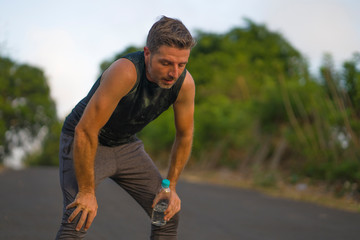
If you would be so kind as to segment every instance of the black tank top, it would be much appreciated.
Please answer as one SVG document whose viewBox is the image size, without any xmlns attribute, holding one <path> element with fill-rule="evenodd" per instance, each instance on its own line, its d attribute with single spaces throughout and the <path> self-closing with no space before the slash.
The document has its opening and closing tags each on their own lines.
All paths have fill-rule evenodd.
<svg viewBox="0 0 360 240">
<path fill-rule="evenodd" d="M 160 88 L 157 84 L 149 81 L 146 76 L 144 57 L 144 52 L 135 52 L 122 57 L 129 60 L 135 65 L 137 74 L 137 80 L 132 90 L 120 100 L 116 108 L 111 116 L 99 133 L 99 144 L 112 147 L 131 142 L 136 141 L 136 133 L 140 131 L 149 123 L 170 107 L 175 101 L 185 78 L 186 72 L 186 68 L 174 85 L 169 89 Z M 74 131 L 89 101 L 99 86 L 101 77 L 100 76 L 89 92 L 87 96 L 80 101 L 66 118 L 62 130 L 66 134 L 74 136 Z"/>
</svg>

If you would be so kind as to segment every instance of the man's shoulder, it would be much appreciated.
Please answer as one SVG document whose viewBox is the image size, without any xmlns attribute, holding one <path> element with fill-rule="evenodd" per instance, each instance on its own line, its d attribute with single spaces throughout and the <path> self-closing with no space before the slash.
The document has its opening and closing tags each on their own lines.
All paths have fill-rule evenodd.
<svg viewBox="0 0 360 240">
<path fill-rule="evenodd" d="M 105 72 L 105 73 L 109 71 L 116 72 L 117 74 L 126 75 L 132 73 L 134 74 L 135 72 L 130 70 L 137 68 L 136 67 L 132 61 L 126 58 L 120 58 L 111 64 L 111 65 Z"/>
<path fill-rule="evenodd" d="M 113 87 L 112 91 L 116 92 L 118 91 L 122 91 L 123 88 L 131 90 L 134 86 L 137 81 L 137 71 L 136 67 L 133 62 L 125 58 L 120 58 L 111 64 L 111 65 L 103 74 L 101 80 L 103 82 L 108 82 Z"/>
<path fill-rule="evenodd" d="M 191 90 L 189 89 L 194 89 L 195 87 L 195 82 L 192 76 L 188 70 L 186 70 L 186 74 L 183 85 L 183 88 L 187 89 Z"/>
<path fill-rule="evenodd" d="M 195 97 L 195 82 L 189 71 L 186 70 L 186 75 L 183 83 L 176 101 L 176 103 L 178 103 L 193 102 Z"/>
</svg>

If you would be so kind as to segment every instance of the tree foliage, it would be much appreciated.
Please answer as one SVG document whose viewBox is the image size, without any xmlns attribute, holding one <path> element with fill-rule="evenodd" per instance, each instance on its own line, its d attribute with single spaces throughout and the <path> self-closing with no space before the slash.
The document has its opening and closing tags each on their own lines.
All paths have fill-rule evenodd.
<svg viewBox="0 0 360 240">
<path fill-rule="evenodd" d="M 35 140 L 41 130 L 45 128 L 49 128 L 57 120 L 55 103 L 50 96 L 50 90 L 43 72 L 41 69 L 25 64 L 18 64 L 8 58 L 0 57 L 0 144 L 1 148 L 0 153 L 0 157 L 1 161 L 10 154 L 15 147 L 23 147 Z"/>
</svg>

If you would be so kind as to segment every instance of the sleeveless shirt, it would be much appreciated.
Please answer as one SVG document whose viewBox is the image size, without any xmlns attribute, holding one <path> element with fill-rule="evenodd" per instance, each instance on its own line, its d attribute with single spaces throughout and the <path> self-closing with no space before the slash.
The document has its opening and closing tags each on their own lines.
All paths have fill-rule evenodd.
<svg viewBox="0 0 360 240">
<path fill-rule="evenodd" d="M 137 76 L 136 83 L 130 92 L 121 99 L 108 121 L 100 130 L 98 138 L 101 145 L 113 147 L 138 140 L 135 135 L 149 123 L 170 107 L 176 100 L 186 75 L 186 68 L 183 72 L 173 86 L 169 89 L 165 89 L 161 88 L 156 84 L 147 79 L 146 74 L 144 56 L 144 52 L 135 52 L 122 57 L 129 60 L 135 65 Z M 66 118 L 62 129 L 63 133 L 74 136 L 75 128 L 79 121 L 88 103 L 100 84 L 101 76 L 94 84 L 87 96 L 80 101 Z"/>
</svg>

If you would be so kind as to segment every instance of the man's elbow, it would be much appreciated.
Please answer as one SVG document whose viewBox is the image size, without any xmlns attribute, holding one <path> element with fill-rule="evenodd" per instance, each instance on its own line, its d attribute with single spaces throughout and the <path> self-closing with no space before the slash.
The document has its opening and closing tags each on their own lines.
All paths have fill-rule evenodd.
<svg viewBox="0 0 360 240">
<path fill-rule="evenodd" d="M 176 138 L 182 140 L 182 141 L 186 141 L 191 142 L 193 138 L 193 130 L 190 130 L 186 131 L 178 131 L 176 134 Z"/>
<path fill-rule="evenodd" d="M 75 138 L 81 141 L 82 142 L 87 140 L 92 142 L 96 138 L 97 140 L 97 136 L 98 134 L 90 128 L 87 128 L 81 125 L 77 125 L 75 129 Z"/>
</svg>

